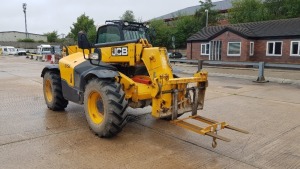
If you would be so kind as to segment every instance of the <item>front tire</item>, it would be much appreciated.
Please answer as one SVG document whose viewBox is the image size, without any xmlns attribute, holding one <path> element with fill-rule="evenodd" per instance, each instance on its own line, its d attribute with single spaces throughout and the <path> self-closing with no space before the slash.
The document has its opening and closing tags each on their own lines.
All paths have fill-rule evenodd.
<svg viewBox="0 0 300 169">
<path fill-rule="evenodd" d="M 61 81 L 60 77 L 57 73 L 49 71 L 45 73 L 43 80 L 43 89 L 45 101 L 47 105 L 48 108 L 54 111 L 64 110 L 64 108 L 66 108 L 68 104 L 68 100 L 64 99 L 62 92 Z"/>
<path fill-rule="evenodd" d="M 127 122 L 127 114 L 126 110 L 128 103 L 125 99 L 125 95 L 122 89 L 121 90 L 121 85 L 111 80 L 107 80 L 93 79 L 86 85 L 84 96 L 84 105 L 86 118 L 89 125 L 92 130 L 100 137 L 110 137 L 114 136 L 120 132 Z"/>
</svg>

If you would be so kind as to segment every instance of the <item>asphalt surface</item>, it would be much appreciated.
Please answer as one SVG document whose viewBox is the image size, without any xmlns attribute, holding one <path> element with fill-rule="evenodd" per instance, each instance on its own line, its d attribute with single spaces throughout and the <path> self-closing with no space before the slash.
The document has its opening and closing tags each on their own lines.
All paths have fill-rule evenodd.
<svg viewBox="0 0 300 169">
<path fill-rule="evenodd" d="M 230 138 L 230 143 L 219 141 L 216 149 L 211 148 L 212 139 L 206 136 L 202 136 L 178 127 L 167 121 L 151 118 L 149 108 L 133 110 L 128 108 L 129 113 L 135 116 L 125 127 L 121 133 L 114 138 L 108 139 L 99 138 L 90 131 L 81 105 L 70 103 L 65 111 L 55 112 L 48 110 L 45 104 L 42 89 L 42 80 L 39 74 L 46 63 L 13 56 L 0 56 L 0 168 L 6 169 L 15 168 L 120 168 L 249 168 L 283 168 L 296 169 L 300 168 L 300 87 L 296 84 L 283 84 L 271 82 L 267 83 L 253 83 L 251 79 L 239 77 L 238 74 L 256 77 L 244 69 L 242 74 L 232 69 L 209 68 L 209 85 L 206 96 L 204 110 L 197 113 L 203 116 L 220 121 L 225 121 L 234 126 L 242 128 L 252 132 L 247 135 L 228 130 L 222 130 L 218 134 Z M 185 65 L 179 65 L 176 69 L 180 76 L 187 76 L 193 72 L 195 68 Z M 299 79 L 291 77 L 298 76 L 299 71 L 288 71 L 290 77 L 275 77 L 294 81 Z"/>
</svg>

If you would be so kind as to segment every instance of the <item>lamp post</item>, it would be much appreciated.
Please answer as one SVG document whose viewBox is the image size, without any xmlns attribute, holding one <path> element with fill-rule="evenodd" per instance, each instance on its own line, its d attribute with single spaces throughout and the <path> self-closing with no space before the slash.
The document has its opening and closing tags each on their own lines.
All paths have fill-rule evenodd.
<svg viewBox="0 0 300 169">
<path fill-rule="evenodd" d="M 208 9 L 205 9 L 206 15 L 206 28 L 208 25 Z"/>
<path fill-rule="evenodd" d="M 25 30 L 26 38 L 30 38 L 28 36 L 27 27 L 27 23 L 26 14 L 26 10 L 27 4 L 25 3 L 23 3 L 23 10 L 25 17 Z"/>
</svg>

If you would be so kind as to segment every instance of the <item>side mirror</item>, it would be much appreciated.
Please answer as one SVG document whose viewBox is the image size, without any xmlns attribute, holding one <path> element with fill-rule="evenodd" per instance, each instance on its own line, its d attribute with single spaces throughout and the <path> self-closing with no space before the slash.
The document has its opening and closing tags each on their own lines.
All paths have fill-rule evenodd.
<svg viewBox="0 0 300 169">
<path fill-rule="evenodd" d="M 92 65 L 96 65 L 97 66 L 101 63 L 102 55 L 101 49 L 95 48 L 94 52 L 89 54 L 87 58 L 84 59 L 90 60 L 89 61 Z"/>
<path fill-rule="evenodd" d="M 97 48 L 95 48 L 93 53 L 90 53 L 88 57 L 88 60 L 92 60 L 101 61 L 102 57 L 102 54 L 101 49 Z"/>
<path fill-rule="evenodd" d="M 87 37 L 86 33 L 85 33 L 82 31 L 81 30 L 78 34 L 78 47 L 84 50 L 85 49 L 90 49 L 91 47 L 91 45 L 88 40 Z"/>
</svg>

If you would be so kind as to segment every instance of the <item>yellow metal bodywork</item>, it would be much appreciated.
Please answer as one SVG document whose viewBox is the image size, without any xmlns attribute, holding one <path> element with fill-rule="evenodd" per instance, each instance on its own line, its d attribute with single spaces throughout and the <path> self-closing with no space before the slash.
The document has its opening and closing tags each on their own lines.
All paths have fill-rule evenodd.
<svg viewBox="0 0 300 169">
<path fill-rule="evenodd" d="M 178 92 L 178 99 L 177 97 L 179 103 L 178 107 L 179 115 L 185 112 L 191 110 L 188 105 L 191 104 L 190 100 L 186 100 L 184 96 L 186 94 L 187 90 L 186 90 L 188 83 L 207 83 L 207 72 L 201 72 L 197 73 L 194 77 L 182 78 L 173 78 L 173 71 L 168 58 L 167 54 L 167 50 L 164 48 L 144 48 L 142 56 L 142 60 L 147 68 L 149 75 L 152 80 L 152 87 L 151 91 L 152 101 L 152 116 L 159 118 L 163 117 L 170 116 L 172 112 L 172 93 L 171 91 L 175 89 L 182 92 Z M 204 95 L 206 89 L 202 89 L 204 90 L 203 95 Z"/>
<path fill-rule="evenodd" d="M 81 53 L 83 53 L 83 50 L 76 45 L 73 45 L 69 46 L 64 46 L 62 50 L 64 54 L 68 53 L 68 55 L 69 55 L 80 52 Z M 84 52 L 87 56 L 89 54 L 89 50 L 85 49 Z M 91 51 L 93 54 L 94 50 L 94 49 L 92 49 Z"/>
<path fill-rule="evenodd" d="M 148 85 L 140 83 L 134 82 L 132 79 L 121 73 L 120 74 L 120 83 L 122 84 L 124 92 L 125 92 L 125 98 L 128 99 L 132 99 L 132 101 L 137 102 L 140 100 L 144 100 L 151 99 L 151 85 Z"/>
<path fill-rule="evenodd" d="M 140 65 L 144 65 L 151 80 L 151 83 L 145 84 L 137 82 L 120 71 L 119 76 L 114 78 L 121 84 L 125 93 L 125 99 L 129 100 L 136 103 L 140 101 L 147 101 L 151 100 L 152 104 L 152 116 L 159 118 L 163 118 L 172 116 L 173 120 L 172 123 L 203 135 L 207 135 L 214 138 L 213 147 L 216 146 L 215 138 L 227 141 L 231 140 L 216 134 L 217 131 L 226 128 L 241 132 L 247 133 L 246 131 L 230 126 L 224 122 L 220 123 L 197 115 L 197 110 L 203 109 L 205 92 L 208 85 L 207 77 L 208 73 L 205 71 L 196 72 L 193 77 L 188 77 L 182 78 L 174 77 L 172 68 L 169 61 L 166 48 L 154 47 L 146 40 L 142 39 L 137 43 L 130 43 L 118 46 L 106 47 L 101 47 L 101 61 L 106 63 L 119 64 L 125 67 L 132 67 Z M 69 86 L 74 87 L 74 68 L 79 64 L 85 61 L 81 50 L 76 46 L 68 47 L 69 56 L 60 59 L 59 66 L 61 74 L 61 78 L 67 82 Z M 173 116 L 193 111 L 192 115 L 187 119 L 193 119 L 207 124 L 209 125 L 203 128 L 185 121 L 185 119 L 179 120 L 174 120 Z M 91 102 L 90 108 L 99 114 L 91 114 L 94 123 L 100 123 L 103 119 L 96 106 Z M 123 53 L 115 55 L 114 52 L 115 48 L 121 49 L 126 49 L 127 53 L 123 55 Z M 99 97 L 95 94 L 91 96 L 91 100 L 95 100 Z M 85 55 L 89 54 L 88 50 L 84 50 Z"/>
<path fill-rule="evenodd" d="M 203 71 L 195 74 L 194 77 L 182 78 L 173 78 L 173 71 L 168 58 L 166 48 L 152 47 L 147 40 L 142 39 L 137 43 L 129 43 L 121 46 L 105 47 L 101 47 L 101 61 L 107 63 L 121 64 L 129 66 L 144 65 L 147 69 L 147 71 L 151 80 L 151 84 L 144 84 L 133 81 L 131 78 L 120 72 L 120 77 L 116 77 L 120 84 L 122 84 L 126 99 L 131 99 L 134 103 L 143 100 L 152 100 L 152 116 L 159 118 L 170 116 L 172 112 L 172 93 L 165 92 L 175 89 L 179 90 L 178 99 L 179 104 L 178 106 L 179 114 L 189 111 L 191 111 L 191 100 L 187 100 L 184 96 L 186 94 L 187 90 L 186 90 L 188 83 L 195 83 L 199 86 L 202 82 L 206 88 L 207 84 L 207 72 Z M 74 87 L 74 68 L 85 60 L 82 53 L 82 50 L 75 46 L 70 46 L 68 49 L 69 53 L 78 52 L 63 58 L 59 61 L 59 67 L 61 71 L 61 78 L 65 80 L 69 86 Z M 121 48 L 125 46 L 128 50 L 128 54 L 125 56 L 115 56 L 112 54 L 113 48 Z M 203 89 L 201 98 L 204 99 L 205 89 Z M 88 55 L 87 49 L 84 54 Z M 203 105 L 198 108 L 202 109 Z"/>
<path fill-rule="evenodd" d="M 135 66 L 135 57 L 136 51 L 135 53 L 136 48 L 136 44 L 134 43 L 131 43 L 126 45 L 127 48 L 128 46 L 128 55 L 126 56 L 113 56 L 112 53 L 112 47 L 107 47 L 101 48 L 102 58 L 101 60 L 104 62 L 109 63 L 128 63 L 130 67 L 131 66 Z M 114 48 L 123 47 L 121 46 L 115 46 Z"/>
<path fill-rule="evenodd" d="M 82 52 L 78 52 L 67 56 L 68 57 L 64 57 L 59 60 L 59 67 L 60 71 L 61 79 L 65 80 L 70 87 L 74 87 L 74 70 L 75 66 L 76 66 L 85 61 L 86 61 L 83 56 Z"/>
</svg>

